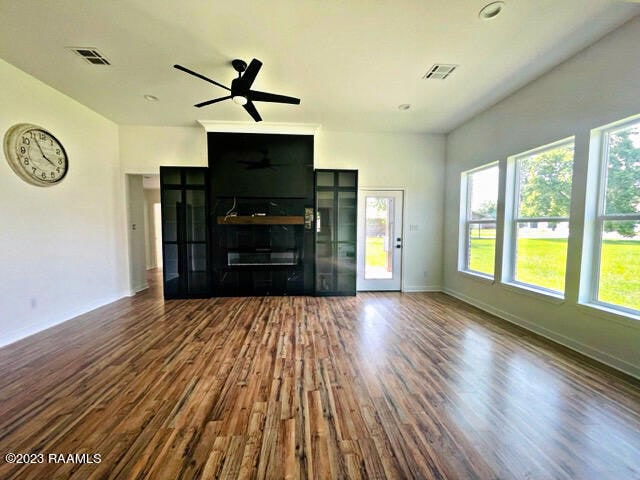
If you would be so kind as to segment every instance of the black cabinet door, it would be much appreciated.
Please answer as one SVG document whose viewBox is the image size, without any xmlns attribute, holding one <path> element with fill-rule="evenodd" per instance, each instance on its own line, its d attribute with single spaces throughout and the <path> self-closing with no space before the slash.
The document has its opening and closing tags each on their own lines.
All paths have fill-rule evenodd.
<svg viewBox="0 0 640 480">
<path fill-rule="evenodd" d="M 357 197 L 357 170 L 315 170 L 316 219 L 316 268 L 315 289 L 316 295 L 356 295 Z"/>
<path fill-rule="evenodd" d="M 209 250 L 208 229 L 207 168 L 193 167 L 160 167 L 161 192 L 164 298 L 197 298 L 210 296 L 211 288 L 209 262 Z"/>
</svg>

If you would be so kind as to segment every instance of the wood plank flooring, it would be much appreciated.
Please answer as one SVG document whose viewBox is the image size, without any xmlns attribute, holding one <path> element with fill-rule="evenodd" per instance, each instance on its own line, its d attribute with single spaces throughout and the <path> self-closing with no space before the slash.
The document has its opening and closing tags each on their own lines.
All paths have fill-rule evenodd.
<svg viewBox="0 0 640 480">
<path fill-rule="evenodd" d="M 45 464 L 10 464 L 0 459 L 0 479 L 175 479 L 249 478 L 324 479 L 627 479 L 640 478 L 640 383 L 588 360 L 442 294 L 363 293 L 354 298 L 266 297 L 163 301 L 156 282 L 148 292 L 119 301 L 0 350 L 0 453 L 44 453 Z M 100 463 L 47 463 L 49 453 L 100 454 Z"/>
</svg>

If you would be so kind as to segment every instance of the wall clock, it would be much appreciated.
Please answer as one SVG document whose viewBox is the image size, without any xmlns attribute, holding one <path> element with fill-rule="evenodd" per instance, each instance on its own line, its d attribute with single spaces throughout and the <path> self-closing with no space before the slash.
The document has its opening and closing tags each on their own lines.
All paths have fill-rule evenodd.
<svg viewBox="0 0 640 480">
<path fill-rule="evenodd" d="M 26 123 L 21 123 L 13 126 L 6 131 L 4 138 L 4 151 L 7 161 L 15 173 L 26 182 L 39 186 L 50 186 L 59 183 L 66 175 L 68 168 L 68 160 L 66 152 L 59 140 L 47 130 L 39 126 Z"/>
</svg>

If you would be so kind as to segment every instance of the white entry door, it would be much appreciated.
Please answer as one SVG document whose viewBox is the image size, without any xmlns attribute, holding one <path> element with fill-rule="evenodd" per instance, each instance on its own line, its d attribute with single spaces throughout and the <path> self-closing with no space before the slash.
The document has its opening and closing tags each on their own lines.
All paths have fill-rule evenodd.
<svg viewBox="0 0 640 480">
<path fill-rule="evenodd" d="M 358 196 L 358 237 L 357 290 L 392 290 L 399 291 L 401 287 L 403 192 L 399 190 L 360 190 Z"/>
</svg>

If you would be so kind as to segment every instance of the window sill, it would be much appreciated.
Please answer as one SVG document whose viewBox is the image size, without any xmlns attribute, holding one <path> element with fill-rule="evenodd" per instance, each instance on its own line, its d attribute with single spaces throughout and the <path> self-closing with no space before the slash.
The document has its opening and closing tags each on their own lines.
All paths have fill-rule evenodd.
<svg viewBox="0 0 640 480">
<path fill-rule="evenodd" d="M 578 308 L 593 316 L 605 319 L 609 321 L 613 321 L 624 326 L 640 329 L 640 315 L 634 314 L 596 303 L 585 302 L 585 303 L 577 303 Z"/>
<path fill-rule="evenodd" d="M 458 270 L 458 273 L 477 281 L 484 283 L 491 284 L 495 284 L 495 279 L 491 276 L 487 275 L 477 272 L 466 270 Z"/>
<path fill-rule="evenodd" d="M 563 295 L 546 290 L 539 289 L 535 287 L 524 284 L 512 282 L 503 282 L 502 286 L 509 290 L 519 294 L 524 295 L 554 304 L 565 304 L 565 299 Z"/>
</svg>

